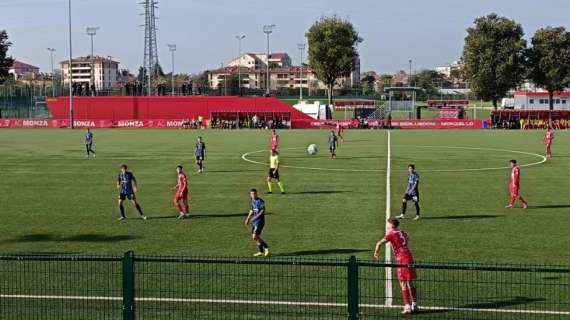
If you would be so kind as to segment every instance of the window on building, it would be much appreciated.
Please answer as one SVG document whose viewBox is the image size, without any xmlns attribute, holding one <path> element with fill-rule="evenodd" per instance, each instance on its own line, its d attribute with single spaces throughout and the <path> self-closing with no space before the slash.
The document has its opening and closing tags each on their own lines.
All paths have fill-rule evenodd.
<svg viewBox="0 0 570 320">
<path fill-rule="evenodd" d="M 534 99 L 529 99 L 529 103 L 532 104 L 534 104 Z"/>
<path fill-rule="evenodd" d="M 560 104 L 560 99 L 556 99 L 556 104 Z"/>
<path fill-rule="evenodd" d="M 567 102 L 568 101 L 563 99 L 562 102 L 562 104 L 566 104 Z"/>
</svg>

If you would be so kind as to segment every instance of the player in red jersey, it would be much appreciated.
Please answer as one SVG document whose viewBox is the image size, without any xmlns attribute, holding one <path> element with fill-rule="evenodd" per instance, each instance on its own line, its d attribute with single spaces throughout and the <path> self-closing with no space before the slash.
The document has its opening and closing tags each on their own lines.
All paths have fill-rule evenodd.
<svg viewBox="0 0 570 320">
<path fill-rule="evenodd" d="M 378 241 L 375 248 L 374 255 L 375 259 L 379 259 L 381 247 L 386 243 L 390 243 L 396 260 L 396 264 L 405 265 L 413 264 L 414 260 L 411 252 L 408 246 L 409 238 L 405 231 L 398 229 L 399 223 L 399 219 L 387 219 L 388 231 L 384 238 Z M 410 314 L 418 311 L 416 300 L 416 289 L 413 281 L 416 279 L 416 272 L 414 268 L 406 267 L 398 267 L 397 272 L 402 294 L 402 298 L 404 305 L 404 309 L 401 314 Z"/>
<path fill-rule="evenodd" d="M 275 128 L 273 131 L 272 129 L 271 140 L 271 150 L 273 151 L 277 151 L 279 143 L 279 136 L 276 131 Z"/>
<path fill-rule="evenodd" d="M 189 216 L 188 189 L 187 178 L 185 174 L 181 165 L 178 165 L 176 171 L 178 176 L 177 185 L 172 188 L 177 191 L 174 197 L 174 203 L 176 208 L 180 214 L 178 219 L 183 219 Z"/>
<path fill-rule="evenodd" d="M 554 134 L 550 126 L 546 130 L 543 141 L 545 146 L 546 151 L 546 155 L 548 158 L 552 158 L 551 146 L 554 138 Z"/>
<path fill-rule="evenodd" d="M 517 199 L 518 199 L 522 202 L 522 206 L 525 210 L 528 206 L 526 200 L 519 194 L 520 178 L 520 169 L 517 165 L 517 160 L 510 160 L 510 164 L 512 169 L 511 172 L 511 176 L 509 186 L 510 199 L 509 203 L 505 208 L 509 209 L 513 207 Z"/>
<path fill-rule="evenodd" d="M 342 135 L 343 128 L 341 124 L 339 123 L 341 122 L 337 122 L 336 127 L 336 134 L 339 139 L 343 142 L 344 142 L 344 139 Z"/>
</svg>

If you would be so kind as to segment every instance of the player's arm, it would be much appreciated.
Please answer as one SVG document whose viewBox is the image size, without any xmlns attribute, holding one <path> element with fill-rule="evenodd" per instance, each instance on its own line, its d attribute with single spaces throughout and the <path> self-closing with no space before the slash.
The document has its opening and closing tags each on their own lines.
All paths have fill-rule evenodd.
<svg viewBox="0 0 570 320">
<path fill-rule="evenodd" d="M 384 239 L 379 240 L 376 244 L 374 252 L 374 257 L 375 259 L 379 259 L 380 255 L 380 249 L 386 242 L 387 244 L 387 240 L 383 238 Z"/>
<path fill-rule="evenodd" d="M 120 177 L 117 177 L 116 184 L 116 188 L 119 189 L 120 189 Z"/>
<path fill-rule="evenodd" d="M 138 186 L 137 181 L 134 176 L 134 175 L 132 176 L 133 190 L 134 192 L 138 192 Z"/>
<path fill-rule="evenodd" d="M 250 222 L 253 215 L 253 210 L 250 210 L 248 214 L 248 215 L 245 220 L 245 224 L 246 226 L 249 225 Z"/>
</svg>

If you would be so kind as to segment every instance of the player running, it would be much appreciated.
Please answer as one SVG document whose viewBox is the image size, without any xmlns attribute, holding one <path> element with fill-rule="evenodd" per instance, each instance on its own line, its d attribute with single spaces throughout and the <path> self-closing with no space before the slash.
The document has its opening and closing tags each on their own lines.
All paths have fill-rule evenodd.
<svg viewBox="0 0 570 320">
<path fill-rule="evenodd" d="M 277 151 L 279 143 L 279 136 L 277 133 L 275 129 L 272 131 L 271 140 L 271 150 L 273 151 Z"/>
<path fill-rule="evenodd" d="M 554 138 L 554 134 L 550 126 L 549 126 L 546 131 L 543 139 L 546 151 L 546 154 L 547 158 L 552 158 L 551 146 Z"/>
<path fill-rule="evenodd" d="M 206 155 L 206 146 L 201 136 L 197 138 L 197 142 L 195 148 L 196 163 L 198 167 L 198 173 L 202 173 L 204 171 L 204 167 L 203 163 L 205 159 Z"/>
<path fill-rule="evenodd" d="M 91 156 L 90 155 L 91 152 L 95 158 L 95 153 L 92 148 L 93 142 L 93 135 L 89 128 L 87 130 L 86 128 L 85 138 L 86 156 L 87 157 Z"/>
<path fill-rule="evenodd" d="M 250 192 L 251 204 L 249 213 L 245 221 L 245 225 L 247 226 L 251 223 L 252 229 L 251 227 L 252 238 L 256 243 L 259 251 L 253 255 L 257 257 L 262 256 L 269 256 L 269 248 L 267 244 L 260 236 L 262 232 L 265 225 L 265 213 L 266 209 L 264 200 L 258 197 L 256 189 L 251 189 Z"/>
<path fill-rule="evenodd" d="M 142 219 L 146 220 L 147 218 L 143 213 L 142 209 L 138 202 L 137 202 L 135 194 L 138 190 L 137 182 L 132 172 L 127 170 L 127 165 L 123 164 L 121 167 L 121 171 L 118 176 L 117 181 L 117 189 L 120 191 L 118 204 L 119 206 L 121 216 L 118 220 L 120 221 L 125 219 L 125 210 L 123 204 L 126 199 L 130 200 L 134 204 Z"/>
<path fill-rule="evenodd" d="M 335 158 L 336 160 L 336 150 L 338 146 L 338 137 L 335 135 L 335 131 L 333 130 L 332 129 L 329 137 L 328 140 L 330 154 L 330 158 L 334 160 Z"/>
<path fill-rule="evenodd" d="M 179 213 L 178 219 L 183 219 L 189 217 L 188 191 L 187 177 L 183 170 L 183 166 L 179 165 L 176 167 L 177 177 L 178 175 L 177 185 L 172 188 L 177 191 L 174 197 L 174 202 L 175 206 Z"/>
<path fill-rule="evenodd" d="M 522 203 L 522 208 L 524 209 L 528 208 L 528 204 L 525 199 L 521 196 L 519 192 L 520 180 L 520 169 L 518 165 L 516 160 L 510 160 L 510 164 L 512 169 L 511 172 L 511 176 L 509 186 L 510 199 L 509 204 L 504 208 L 513 208 L 515 203 L 518 198 Z"/>
<path fill-rule="evenodd" d="M 339 123 L 341 122 L 337 122 L 336 127 L 336 134 L 339 139 L 343 142 L 344 142 L 344 139 L 342 135 L 343 128 L 341 124 Z"/>
<path fill-rule="evenodd" d="M 391 245 L 397 264 L 402 265 L 409 265 L 415 263 L 411 252 L 408 246 L 409 240 L 408 234 L 405 231 L 398 229 L 399 223 L 397 219 L 387 219 L 388 231 L 384 238 L 378 241 L 375 247 L 374 256 L 376 259 L 380 259 L 380 250 L 383 245 L 389 242 Z M 414 268 L 408 267 L 397 267 L 397 276 L 400 284 L 404 309 L 401 314 L 411 314 L 418 311 L 416 296 L 416 289 L 413 281 L 416 279 L 416 272 Z"/>
<path fill-rule="evenodd" d="M 419 191 L 419 185 L 420 179 L 419 175 L 415 170 L 415 165 L 409 163 L 408 168 L 408 179 L 407 188 L 402 199 L 401 214 L 395 218 L 400 219 L 404 219 L 407 208 L 408 201 L 413 201 L 416 209 L 416 215 L 414 220 L 420 220 Z"/>
<path fill-rule="evenodd" d="M 281 192 L 281 194 L 285 194 L 285 192 L 283 184 L 280 180 L 279 169 L 279 156 L 277 151 L 272 149 L 270 157 L 270 165 L 269 172 L 267 178 L 268 193 L 271 194 L 272 192 L 272 180 L 275 179 L 279 188 Z"/>
</svg>

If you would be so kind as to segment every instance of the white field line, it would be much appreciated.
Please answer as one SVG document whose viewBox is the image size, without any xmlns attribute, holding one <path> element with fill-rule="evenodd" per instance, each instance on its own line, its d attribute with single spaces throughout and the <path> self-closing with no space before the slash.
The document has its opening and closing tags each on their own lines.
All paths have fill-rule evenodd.
<svg viewBox="0 0 570 320">
<path fill-rule="evenodd" d="M 519 165 L 519 167 L 529 167 L 539 165 L 545 163 L 548 159 L 544 156 L 539 154 L 528 152 L 504 149 L 469 147 L 449 146 L 420 146 L 406 145 L 405 147 L 427 148 L 432 149 L 454 149 L 467 150 L 490 151 L 527 155 L 540 158 L 540 161 Z M 361 169 L 339 168 L 329 168 L 311 167 L 299 166 L 279 165 L 282 167 L 297 169 L 323 171 L 352 172 L 386 172 L 382 169 Z M 503 170 L 510 169 L 509 165 L 502 167 L 469 168 L 461 169 L 422 169 L 423 172 L 471 172 L 484 171 Z M 259 153 L 265 152 L 269 153 L 269 150 L 259 150 L 245 153 L 240 157 L 245 161 L 254 164 L 268 166 L 268 163 L 261 162 L 249 159 L 248 156 Z M 305 148 L 284 148 L 281 150 L 303 149 Z"/>
<path fill-rule="evenodd" d="M 144 297 L 134 299 L 140 302 L 159 302 L 182 303 L 207 303 L 259 305 L 277 305 L 300 306 L 331 307 L 347 307 L 347 303 L 321 302 L 287 301 L 255 300 L 242 300 L 220 299 L 197 299 L 175 298 L 163 298 Z M 570 311 L 531 310 L 474 308 L 447 307 L 427 306 L 420 306 L 420 309 L 427 310 L 457 311 L 470 312 L 508 313 L 525 314 L 558 315 L 570 315 Z M 90 296 L 69 296 L 47 295 L 12 295 L 0 294 L 0 298 L 5 299 L 27 299 L 50 300 L 72 300 L 113 301 L 122 301 L 122 297 Z M 393 305 L 389 306 L 376 304 L 360 304 L 361 308 L 377 309 L 392 308 L 401 308 L 404 306 L 398 305 Z"/>
<path fill-rule="evenodd" d="M 388 231 L 388 225 L 386 221 L 388 219 L 391 217 L 391 131 L 387 129 L 387 153 L 386 176 L 386 194 L 385 222 L 385 226 L 386 234 Z M 385 305 L 389 307 L 392 306 L 393 300 L 392 272 L 392 268 L 386 266 L 385 271 L 386 276 L 385 289 Z M 392 262 L 391 253 L 391 247 L 389 243 L 385 246 L 385 262 L 389 264 Z"/>
</svg>

